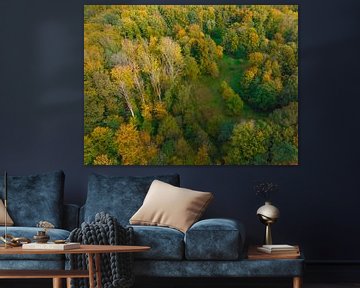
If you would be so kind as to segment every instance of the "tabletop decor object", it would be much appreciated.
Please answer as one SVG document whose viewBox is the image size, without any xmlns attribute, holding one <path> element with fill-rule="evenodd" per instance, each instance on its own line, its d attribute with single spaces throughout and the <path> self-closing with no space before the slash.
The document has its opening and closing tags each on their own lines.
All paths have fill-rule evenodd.
<svg viewBox="0 0 360 288">
<path fill-rule="evenodd" d="M 80 247 L 80 243 L 74 243 L 76 242 L 70 243 L 61 243 L 63 244 L 51 242 L 47 243 L 41 243 L 37 242 L 35 243 L 29 243 L 22 245 L 23 250 L 24 249 L 35 250 L 62 250 L 79 249 Z"/>
<path fill-rule="evenodd" d="M 10 234 L 6 234 L 1 237 L 0 238 L 1 241 L 5 243 L 4 248 L 14 247 L 18 247 L 23 245 L 25 243 L 31 243 L 31 240 L 25 237 L 14 237 L 14 236 Z"/>
<path fill-rule="evenodd" d="M 278 190 L 278 185 L 270 182 L 262 182 L 254 186 L 256 194 L 263 198 L 266 203 L 257 210 L 257 215 L 259 219 L 265 226 L 265 231 L 264 242 L 267 246 L 272 244 L 272 240 L 271 225 L 275 223 L 280 216 L 280 213 L 278 208 L 271 204 L 270 197 L 272 193 Z"/>
<path fill-rule="evenodd" d="M 43 230 L 38 231 L 36 235 L 33 236 L 33 239 L 38 243 L 46 243 L 48 242 L 50 238 L 48 234 L 47 235 L 47 230 L 55 227 L 53 224 L 47 221 L 39 221 L 39 222 L 36 227 L 43 228 Z"/>
<path fill-rule="evenodd" d="M 291 245 L 285 244 L 278 244 L 274 245 L 266 245 L 258 246 L 256 250 L 262 253 L 282 255 L 285 254 L 299 254 L 299 250 L 298 246 Z"/>
<path fill-rule="evenodd" d="M 258 250 L 264 246 L 258 246 L 252 245 L 248 247 L 247 259 L 252 260 L 259 260 L 280 259 L 296 259 L 301 258 L 301 256 L 300 249 L 298 245 L 295 245 L 295 252 L 291 251 L 291 252 L 286 251 L 279 253 L 266 253 L 262 251 Z"/>
</svg>

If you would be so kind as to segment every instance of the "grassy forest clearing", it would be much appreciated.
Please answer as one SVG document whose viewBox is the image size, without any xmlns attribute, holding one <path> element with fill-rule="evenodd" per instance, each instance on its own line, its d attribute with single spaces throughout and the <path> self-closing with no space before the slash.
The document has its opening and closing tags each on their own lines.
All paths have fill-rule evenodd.
<svg viewBox="0 0 360 288">
<path fill-rule="evenodd" d="M 84 5 L 84 165 L 298 165 L 298 9 L 296 5 L 127 5 Z"/>
</svg>

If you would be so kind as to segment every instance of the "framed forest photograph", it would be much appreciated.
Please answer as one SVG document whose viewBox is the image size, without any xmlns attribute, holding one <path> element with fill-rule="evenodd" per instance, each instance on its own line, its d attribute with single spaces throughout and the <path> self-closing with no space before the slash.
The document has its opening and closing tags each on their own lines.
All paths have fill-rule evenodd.
<svg viewBox="0 0 360 288">
<path fill-rule="evenodd" d="M 84 5 L 84 165 L 298 165 L 298 5 Z"/>
</svg>

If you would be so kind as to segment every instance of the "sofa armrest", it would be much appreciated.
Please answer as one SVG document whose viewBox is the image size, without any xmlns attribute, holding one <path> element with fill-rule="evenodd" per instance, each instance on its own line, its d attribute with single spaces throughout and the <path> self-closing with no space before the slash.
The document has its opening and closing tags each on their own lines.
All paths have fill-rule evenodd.
<svg viewBox="0 0 360 288">
<path fill-rule="evenodd" d="M 84 205 L 80 207 L 79 212 L 79 225 L 85 221 L 85 205 Z"/>
<path fill-rule="evenodd" d="M 63 209 L 63 228 L 70 231 L 78 227 L 79 225 L 79 206 L 74 204 L 64 204 Z"/>
<path fill-rule="evenodd" d="M 189 260 L 234 260 L 239 258 L 242 253 L 245 240 L 245 228 L 239 221 L 231 219 L 217 218 L 212 219 L 207 219 L 196 222 L 186 233 L 185 238 L 185 258 Z"/>
</svg>

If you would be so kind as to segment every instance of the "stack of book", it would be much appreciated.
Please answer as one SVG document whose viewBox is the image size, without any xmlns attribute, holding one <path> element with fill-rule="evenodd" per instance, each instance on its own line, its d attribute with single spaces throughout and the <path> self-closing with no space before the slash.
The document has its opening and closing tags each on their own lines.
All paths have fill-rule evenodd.
<svg viewBox="0 0 360 288">
<path fill-rule="evenodd" d="M 64 250 L 79 249 L 80 247 L 80 243 L 62 243 L 58 244 L 54 243 L 30 243 L 26 244 L 23 244 L 22 247 L 23 249 L 30 250 Z"/>
<path fill-rule="evenodd" d="M 280 245 L 264 245 L 257 247 L 257 250 L 268 254 L 297 254 L 299 253 L 299 249 L 298 246 L 294 246 L 282 244 Z"/>
<path fill-rule="evenodd" d="M 250 247 L 248 253 L 248 259 L 295 259 L 300 257 L 300 253 L 299 246 L 294 246 L 282 244 L 280 245 L 272 245 L 252 246 Z"/>
</svg>

